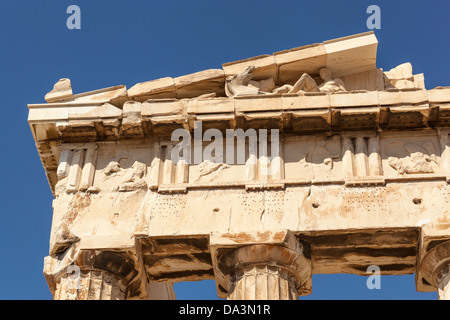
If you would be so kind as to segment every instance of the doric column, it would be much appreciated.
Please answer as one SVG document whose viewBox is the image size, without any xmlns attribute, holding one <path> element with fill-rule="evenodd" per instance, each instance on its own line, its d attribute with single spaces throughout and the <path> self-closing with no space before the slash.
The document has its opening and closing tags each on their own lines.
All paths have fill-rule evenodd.
<svg viewBox="0 0 450 320">
<path fill-rule="evenodd" d="M 221 243 L 213 243 L 213 260 L 215 264 L 216 281 L 222 290 L 219 294 L 230 300 L 297 300 L 300 294 L 309 294 L 311 274 L 311 261 L 309 257 L 309 249 L 297 240 L 294 235 L 289 232 L 270 233 L 264 236 L 256 233 L 246 245 L 239 241 L 240 234 L 213 236 L 213 240 L 226 240 Z M 237 240 L 237 243 L 231 244 L 227 239 Z"/>
<path fill-rule="evenodd" d="M 44 275 L 55 300 L 109 300 L 142 299 L 147 296 L 148 282 L 142 264 L 140 256 L 133 239 L 126 242 L 118 238 L 111 238 L 103 239 L 94 236 L 90 239 L 84 238 L 73 244 L 65 252 L 48 256 L 44 259 Z"/>
<path fill-rule="evenodd" d="M 246 260 L 241 261 L 235 260 L 237 257 L 232 257 L 230 262 L 236 266 L 232 271 L 227 298 L 231 300 L 298 300 L 298 289 L 300 285 L 295 278 L 296 270 L 291 270 L 286 264 L 287 261 L 273 261 L 268 255 L 284 256 L 282 254 L 293 255 L 287 259 L 292 260 L 297 253 L 291 252 L 280 252 L 288 250 L 279 246 L 255 245 L 237 249 L 236 255 L 240 255 L 244 251 L 248 251 L 245 255 Z M 261 259 L 255 255 L 261 252 L 267 259 Z M 271 253 L 267 251 L 280 251 Z M 252 252 L 249 256 L 248 252 Z M 254 264 L 251 260 L 255 260 Z"/>
<path fill-rule="evenodd" d="M 233 276 L 230 291 L 228 297 L 231 300 L 298 300 L 298 295 L 297 288 L 294 277 L 286 270 L 280 267 L 268 265 L 255 265 L 238 269 Z"/>
<path fill-rule="evenodd" d="M 77 268 L 70 268 L 68 269 L 74 272 L 63 274 L 56 285 L 56 290 L 54 294 L 54 300 L 124 300 L 126 297 L 126 285 L 122 280 L 111 273 L 103 270 L 97 270 L 81 271 Z"/>
<path fill-rule="evenodd" d="M 444 242 L 437 245 L 427 252 L 421 263 L 421 270 L 423 273 L 424 277 L 431 285 L 435 287 L 438 292 L 438 296 L 439 300 L 450 300 L 450 240 Z"/>
</svg>

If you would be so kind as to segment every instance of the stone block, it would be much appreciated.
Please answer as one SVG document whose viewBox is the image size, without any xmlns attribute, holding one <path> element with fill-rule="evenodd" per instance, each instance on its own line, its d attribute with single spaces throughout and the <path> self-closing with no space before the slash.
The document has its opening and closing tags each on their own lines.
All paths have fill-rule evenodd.
<svg viewBox="0 0 450 320">
<path fill-rule="evenodd" d="M 407 62 L 400 65 L 385 72 L 385 75 L 391 80 L 409 80 L 414 81 L 413 71 L 411 63 Z"/>
<path fill-rule="evenodd" d="M 234 109 L 235 101 L 234 99 L 222 98 L 216 98 L 214 99 L 197 99 L 188 101 L 187 106 L 187 110 L 188 114 L 198 114 L 219 113 L 234 113 Z"/>
<path fill-rule="evenodd" d="M 68 119 L 71 120 L 94 119 L 107 118 L 120 118 L 122 115 L 122 110 L 109 103 L 106 103 L 99 106 L 97 105 L 86 105 L 82 106 L 76 105 L 68 105 Z"/>
<path fill-rule="evenodd" d="M 322 93 L 317 94 L 299 95 L 296 94 L 288 95 L 287 94 L 282 96 L 283 108 L 285 110 L 312 109 L 330 108 L 330 95 Z"/>
<path fill-rule="evenodd" d="M 370 106 L 375 106 L 379 104 L 378 98 L 378 94 L 375 90 L 371 92 L 351 92 L 332 94 L 330 96 L 330 101 L 331 107 L 349 107 Z"/>
<path fill-rule="evenodd" d="M 428 95 L 426 90 L 407 90 L 403 91 L 378 91 L 379 103 L 381 105 L 386 105 L 407 104 L 418 104 L 423 103 L 428 101 Z"/>
<path fill-rule="evenodd" d="M 178 99 L 185 98 L 191 98 L 206 94 L 213 93 L 217 95 L 224 95 L 225 74 L 222 69 L 210 69 L 198 72 L 187 75 L 174 78 L 174 82 L 176 89 L 176 95 Z"/>
<path fill-rule="evenodd" d="M 430 103 L 450 102 L 450 87 L 438 87 L 427 91 L 429 92 L 428 93 L 428 99 Z"/>
<path fill-rule="evenodd" d="M 45 95 L 45 100 L 49 103 L 64 101 L 70 100 L 73 98 L 73 94 L 70 79 L 64 78 L 62 79 L 61 79 L 56 83 L 51 91 Z"/>
<path fill-rule="evenodd" d="M 344 81 L 345 87 L 347 91 L 359 90 L 376 91 L 382 91 L 385 89 L 385 85 L 384 74 L 382 69 L 378 68 L 379 69 L 374 69 L 367 71 L 351 74 L 340 78 Z"/>
<path fill-rule="evenodd" d="M 376 69 L 376 55 L 378 42 L 373 32 L 369 32 L 350 36 L 331 40 L 324 42 L 325 49 L 327 54 L 327 60 L 326 67 L 330 69 L 333 73 L 333 77 L 339 77 L 369 70 Z"/>
<path fill-rule="evenodd" d="M 152 116 L 175 115 L 182 115 L 183 113 L 186 102 L 178 100 L 170 99 L 164 99 L 160 100 L 149 100 L 143 103 L 141 107 L 141 114 L 143 117 L 148 116 Z"/>
<path fill-rule="evenodd" d="M 424 74 L 422 73 L 420 74 L 418 74 L 414 75 L 414 79 L 413 84 L 414 82 L 414 87 L 420 89 L 426 89 L 425 87 L 425 83 Z"/>
<path fill-rule="evenodd" d="M 282 110 L 283 106 L 282 100 L 280 96 L 274 96 L 256 95 L 258 96 L 253 96 L 239 97 L 235 98 L 235 106 L 236 112 L 246 112 L 259 111 Z"/>
<path fill-rule="evenodd" d="M 274 57 L 278 68 L 278 76 L 277 83 L 284 84 L 293 84 L 300 78 L 303 73 L 314 74 L 318 74 L 320 68 L 326 66 L 327 57 L 325 48 L 323 44 L 313 44 L 315 45 L 310 45 L 274 53 Z"/>
<path fill-rule="evenodd" d="M 69 116 L 68 108 L 67 105 L 50 105 L 41 104 L 37 105 L 28 105 L 29 110 L 28 121 L 32 122 L 33 121 L 50 121 L 67 120 Z"/>
<path fill-rule="evenodd" d="M 136 116 L 140 116 L 141 112 L 141 103 L 136 101 L 128 101 L 124 104 L 123 109 L 123 116 L 126 117 Z"/>
<path fill-rule="evenodd" d="M 143 102 L 151 97 L 156 98 L 160 98 L 164 97 L 168 98 L 172 98 L 176 97 L 175 84 L 174 79 L 170 77 L 167 77 L 154 80 L 138 83 L 129 89 L 128 90 L 128 95 L 130 99 L 137 101 Z"/>
<path fill-rule="evenodd" d="M 123 103 L 128 100 L 127 88 L 123 85 L 119 85 L 121 86 L 116 86 L 97 90 L 75 95 L 74 98 L 77 103 L 109 103 L 119 108 L 122 108 Z"/>
<path fill-rule="evenodd" d="M 254 66 L 257 68 L 253 73 L 252 79 L 257 81 L 266 79 L 270 78 L 277 79 L 277 68 L 274 57 L 271 55 L 263 55 L 261 56 L 253 57 L 248 59 L 232 62 L 226 63 L 222 65 L 223 69 L 225 73 L 225 77 L 231 76 L 243 72 L 248 66 Z"/>
</svg>

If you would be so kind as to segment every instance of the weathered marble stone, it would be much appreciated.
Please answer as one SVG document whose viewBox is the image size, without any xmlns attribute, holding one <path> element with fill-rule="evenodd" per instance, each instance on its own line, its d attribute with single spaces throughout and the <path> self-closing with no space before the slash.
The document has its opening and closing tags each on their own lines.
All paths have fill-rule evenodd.
<svg viewBox="0 0 450 320">
<path fill-rule="evenodd" d="M 141 82 L 128 89 L 118 86 L 73 95 L 69 79 L 62 79 L 46 97 L 48 103 L 30 104 L 28 121 L 43 168 L 53 195 L 53 214 L 48 256 L 44 260 L 44 275 L 55 299 L 174 299 L 173 282 L 215 279 L 218 297 L 226 299 L 297 299 L 312 292 L 312 274 L 346 273 L 368 275 L 368 266 L 375 265 L 386 275 L 416 274 L 417 291 L 437 291 L 440 299 L 449 299 L 450 217 L 448 206 L 450 195 L 450 93 L 448 86 L 426 90 L 423 74 L 413 75 L 411 64 L 406 63 L 386 71 L 376 65 L 377 41 L 373 32 L 369 32 L 224 64 L 221 69 L 210 69 L 174 78 L 170 77 Z"/>
<path fill-rule="evenodd" d="M 46 94 L 45 99 L 49 103 L 61 101 L 69 100 L 73 98 L 71 83 L 70 79 L 64 78 L 62 79 L 61 79 L 54 85 L 53 90 Z"/>
</svg>

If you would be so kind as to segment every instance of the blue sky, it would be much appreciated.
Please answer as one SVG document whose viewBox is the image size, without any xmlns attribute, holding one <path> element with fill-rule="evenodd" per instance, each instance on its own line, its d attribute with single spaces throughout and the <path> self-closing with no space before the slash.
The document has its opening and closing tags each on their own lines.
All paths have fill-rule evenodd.
<svg viewBox="0 0 450 320">
<path fill-rule="evenodd" d="M 0 8 L 0 87 L 2 106 L 2 122 L 0 135 L 2 180 L 0 187 L 0 299 L 52 299 L 43 275 L 43 258 L 47 255 L 52 212 L 52 196 L 27 123 L 27 103 L 44 103 L 44 96 L 60 78 L 70 77 L 74 94 L 122 84 L 129 88 L 136 83 L 168 76 L 175 77 L 210 68 L 219 68 L 224 63 L 367 31 L 367 7 L 373 3 L 381 8 L 381 29 L 374 31 L 379 41 L 377 66 L 386 70 L 405 62 L 411 62 L 415 73 L 424 73 L 427 89 L 450 85 L 450 67 L 449 60 L 450 2 L 442 0 L 414 1 L 289 1 L 241 0 L 141 1 L 17 0 L 2 2 Z M 380 291 L 366 288 L 366 277 L 347 275 L 313 275 L 313 294 L 304 299 L 436 299 L 436 293 L 420 293 L 415 291 L 414 276 L 382 276 Z M 175 284 L 178 299 L 213 299 L 217 298 L 213 281 Z M 81 8 L 81 30 L 67 30 L 67 7 L 74 4 Z"/>
</svg>

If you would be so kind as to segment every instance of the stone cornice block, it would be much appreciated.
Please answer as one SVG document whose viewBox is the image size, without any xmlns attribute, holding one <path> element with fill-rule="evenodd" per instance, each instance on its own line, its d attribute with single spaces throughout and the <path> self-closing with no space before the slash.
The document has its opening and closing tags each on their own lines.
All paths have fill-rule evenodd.
<svg viewBox="0 0 450 320">
<path fill-rule="evenodd" d="M 142 117 L 161 116 L 183 115 L 184 113 L 186 101 L 182 100 L 166 99 L 160 99 L 156 100 L 148 100 L 141 104 L 141 113 Z"/>
<path fill-rule="evenodd" d="M 172 124 L 182 124 L 187 126 L 188 120 L 186 116 L 184 115 L 180 115 L 176 114 L 178 115 L 166 115 L 154 116 L 150 118 L 151 123 L 155 125 Z M 155 131 L 155 134 L 159 134 L 163 135 L 168 134 L 172 134 L 172 132 L 173 128 L 169 127 L 165 129 L 161 128 L 157 131 Z"/>
<path fill-rule="evenodd" d="M 328 108 L 330 107 L 330 95 L 323 93 L 319 93 L 315 94 L 299 95 L 295 94 L 291 95 L 285 94 L 287 95 L 282 95 L 283 109 L 286 110 L 317 109 Z"/>
<path fill-rule="evenodd" d="M 28 105 L 29 110 L 28 121 L 31 122 L 37 121 L 50 122 L 60 120 L 69 120 L 69 109 L 67 104 L 63 105 L 57 104 L 59 105 L 46 105 L 42 104 L 40 105 Z"/>
<path fill-rule="evenodd" d="M 123 109 L 123 116 L 126 117 L 140 115 L 141 113 L 141 103 L 136 101 L 128 101 L 124 104 Z"/>
<path fill-rule="evenodd" d="M 325 48 L 323 44 L 315 44 L 277 52 L 273 54 L 278 68 L 278 83 L 295 83 L 303 73 L 314 74 L 318 74 L 320 68 L 325 66 L 327 60 Z"/>
<path fill-rule="evenodd" d="M 281 112 L 271 111 L 267 111 L 269 112 L 258 112 L 242 113 L 242 114 L 246 120 L 262 119 L 275 120 L 281 120 L 283 113 Z"/>
<path fill-rule="evenodd" d="M 333 77 L 339 77 L 354 73 L 376 69 L 376 55 L 378 42 L 373 31 L 340 38 L 327 41 L 323 41 L 327 55 L 327 63 L 326 67 L 330 69 L 333 73 Z"/>
<path fill-rule="evenodd" d="M 415 106 L 407 105 L 397 106 L 389 108 L 390 112 L 393 113 L 413 112 L 419 112 L 424 114 L 428 114 L 430 109 L 428 104 L 423 104 L 419 105 L 413 105 Z"/>
<path fill-rule="evenodd" d="M 136 84 L 128 90 L 128 95 L 130 99 L 142 102 L 149 99 L 151 96 L 157 97 L 165 94 L 169 98 L 174 98 L 176 95 L 174 78 L 169 77 L 161 78 Z"/>
<path fill-rule="evenodd" d="M 291 49 L 280 51 L 273 53 L 276 62 L 278 67 L 280 67 L 283 65 L 298 62 L 298 61 L 307 59 L 327 54 L 326 53 L 325 48 L 323 44 L 314 44 Z"/>
<path fill-rule="evenodd" d="M 191 100 L 187 102 L 187 110 L 188 114 L 198 114 L 221 113 L 234 113 L 235 109 L 235 100 L 227 98 L 218 98 L 214 99 L 199 99 Z"/>
<path fill-rule="evenodd" d="M 438 87 L 427 91 L 429 92 L 428 93 L 428 98 L 430 103 L 450 102 L 450 87 Z"/>
<path fill-rule="evenodd" d="M 208 121 L 213 121 L 219 123 L 219 122 L 228 121 L 232 121 L 235 119 L 235 115 L 231 113 L 230 114 L 226 113 L 225 114 L 221 113 L 216 113 L 218 114 L 202 114 L 196 115 L 194 119 L 190 119 L 190 120 L 203 121 L 207 122 Z M 231 122 L 229 125 L 231 129 Z M 191 127 L 194 128 L 193 124 Z"/>
<path fill-rule="evenodd" d="M 225 75 L 223 69 L 206 69 L 208 70 L 201 71 L 194 73 L 174 78 L 174 82 L 177 89 L 201 82 L 215 81 L 223 82 Z"/>
<path fill-rule="evenodd" d="M 408 104 L 418 104 L 428 102 L 428 95 L 427 90 L 418 90 L 412 89 L 414 90 L 392 91 L 378 91 L 379 103 L 381 105 L 387 105 Z"/>
<path fill-rule="evenodd" d="M 128 94 L 126 86 L 122 85 L 111 87 L 83 93 L 75 95 L 75 103 L 109 103 L 117 107 L 121 108 L 124 102 L 128 100 Z"/>
<path fill-rule="evenodd" d="M 439 110 L 442 111 L 448 111 L 446 112 L 450 111 L 450 103 L 440 103 L 439 106 Z"/>
<path fill-rule="evenodd" d="M 310 109 L 308 110 L 296 110 L 292 112 L 292 115 L 295 117 L 299 118 L 316 117 L 322 117 L 327 118 L 331 117 L 331 113 L 329 110 L 317 109 Z"/>
<path fill-rule="evenodd" d="M 374 107 L 354 108 L 341 109 L 340 112 L 342 116 L 351 115 L 360 115 L 379 114 L 381 109 L 380 107 L 372 106 Z"/>
<path fill-rule="evenodd" d="M 247 67 L 251 66 L 255 66 L 257 68 L 253 73 L 252 79 L 257 81 L 272 78 L 276 81 L 277 77 L 277 68 L 274 57 L 271 55 L 263 55 L 233 62 L 226 63 L 222 65 L 226 77 L 234 75 L 244 71 Z"/>
<path fill-rule="evenodd" d="M 282 101 L 281 96 L 265 95 L 258 95 L 254 96 L 235 97 L 235 108 L 236 112 L 243 112 L 264 111 L 268 111 L 283 110 L 283 105 Z"/>
<path fill-rule="evenodd" d="M 221 69 L 210 69 L 174 78 L 174 81 L 176 89 L 177 98 L 190 98 L 197 97 L 204 94 L 214 93 L 219 94 L 224 94 L 225 76 L 225 72 Z"/>
<path fill-rule="evenodd" d="M 93 119 L 110 118 L 122 118 L 122 110 L 109 103 L 106 103 L 99 106 L 68 106 L 68 119 L 71 120 Z"/>
<path fill-rule="evenodd" d="M 331 94 L 330 99 L 331 107 L 349 107 L 370 106 L 377 106 L 379 103 L 378 95 L 377 91 L 372 91 L 370 92 L 350 92 Z"/>
</svg>

